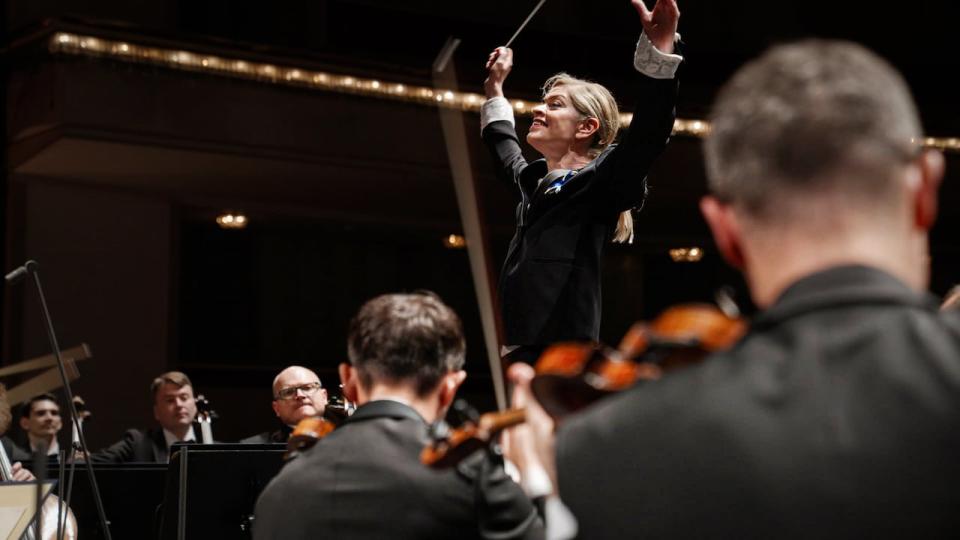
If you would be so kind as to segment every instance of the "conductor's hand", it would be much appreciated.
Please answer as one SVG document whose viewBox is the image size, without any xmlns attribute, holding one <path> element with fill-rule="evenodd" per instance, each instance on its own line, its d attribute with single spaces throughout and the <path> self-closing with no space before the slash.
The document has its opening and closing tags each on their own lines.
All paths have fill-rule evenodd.
<svg viewBox="0 0 960 540">
<path fill-rule="evenodd" d="M 11 467 L 11 476 L 14 481 L 31 481 L 36 480 L 34 476 L 30 471 L 23 468 L 20 462 L 15 462 Z"/>
<path fill-rule="evenodd" d="M 653 45 L 660 51 L 667 54 L 673 53 L 674 47 L 674 42 L 680 14 L 676 0 L 657 0 L 652 10 L 648 10 L 643 0 L 630 0 L 640 17 L 644 32 Z"/>
<path fill-rule="evenodd" d="M 512 69 L 513 59 L 513 53 L 512 49 L 505 47 L 497 47 L 490 55 L 486 64 L 488 75 L 484 82 L 484 87 L 486 98 L 503 97 L 502 84 Z"/>
</svg>

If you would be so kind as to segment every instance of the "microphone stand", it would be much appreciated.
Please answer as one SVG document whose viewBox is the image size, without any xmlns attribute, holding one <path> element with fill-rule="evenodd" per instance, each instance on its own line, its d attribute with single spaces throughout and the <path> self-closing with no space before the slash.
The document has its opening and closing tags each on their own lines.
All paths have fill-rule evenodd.
<svg viewBox="0 0 960 540">
<path fill-rule="evenodd" d="M 79 418 L 73 398 L 73 394 L 55 334 L 53 324 L 45 298 L 38 272 L 38 263 L 30 259 L 22 266 L 9 273 L 6 277 L 7 282 L 13 282 L 28 274 L 32 276 L 35 284 L 39 299 L 49 341 L 56 359 L 71 415 L 71 419 L 79 435 L 80 446 L 85 457 L 85 461 L 92 492 L 105 540 L 112 540 L 99 489 L 97 484 L 84 434 L 79 424 Z"/>
</svg>

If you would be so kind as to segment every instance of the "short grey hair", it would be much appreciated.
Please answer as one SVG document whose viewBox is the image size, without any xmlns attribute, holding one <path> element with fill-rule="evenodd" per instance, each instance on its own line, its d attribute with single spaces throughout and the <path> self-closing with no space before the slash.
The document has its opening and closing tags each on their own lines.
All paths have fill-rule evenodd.
<svg viewBox="0 0 960 540">
<path fill-rule="evenodd" d="M 918 154 L 922 131 L 916 108 L 905 81 L 890 64 L 860 45 L 847 42 L 824 40 L 808 40 L 775 47 L 740 69 L 720 91 L 711 116 L 712 129 L 704 144 L 709 187 L 719 199 L 733 204 L 757 219 L 768 220 L 790 214 L 791 204 L 803 204 L 803 195 L 826 192 L 842 195 L 853 204 L 859 201 L 890 201 L 896 187 L 894 172 Z"/>
</svg>

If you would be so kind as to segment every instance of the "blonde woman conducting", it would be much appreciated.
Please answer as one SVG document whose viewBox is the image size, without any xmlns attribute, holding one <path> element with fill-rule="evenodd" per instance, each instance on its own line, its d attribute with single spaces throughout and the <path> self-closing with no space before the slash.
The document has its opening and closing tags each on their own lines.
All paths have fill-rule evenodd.
<svg viewBox="0 0 960 540">
<path fill-rule="evenodd" d="M 518 189 L 517 227 L 501 272 L 499 288 L 504 337 L 501 353 L 507 361 L 535 361 L 544 347 L 559 340 L 598 340 L 601 309 L 600 273 L 603 249 L 608 241 L 632 241 L 633 227 L 630 211 L 644 204 L 647 172 L 667 143 L 673 125 L 677 88 L 676 71 L 683 58 L 673 52 L 679 15 L 676 0 L 658 0 L 650 11 L 641 0 L 632 0 L 643 28 L 634 57 L 634 65 L 640 73 L 636 95 L 637 107 L 631 125 L 618 144 L 612 144 L 620 127 L 619 109 L 611 93 L 601 85 L 560 73 L 548 79 L 543 86 L 543 103 L 533 109 L 533 121 L 525 140 L 544 157 L 529 163 L 522 157 L 510 103 L 503 96 L 503 84 L 513 65 L 513 51 L 502 46 L 492 52 L 487 63 L 488 76 L 484 83 L 487 100 L 481 111 L 482 138 L 494 156 L 499 174 Z"/>
</svg>

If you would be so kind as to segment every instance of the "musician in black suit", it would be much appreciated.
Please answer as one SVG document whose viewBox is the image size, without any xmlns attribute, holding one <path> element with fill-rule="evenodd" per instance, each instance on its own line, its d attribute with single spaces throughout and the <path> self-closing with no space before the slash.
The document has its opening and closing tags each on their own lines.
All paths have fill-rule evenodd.
<svg viewBox="0 0 960 540">
<path fill-rule="evenodd" d="M 937 300 L 925 292 L 928 285 L 928 231 L 934 222 L 944 159 L 937 151 L 921 149 L 922 129 L 906 83 L 888 63 L 856 44 L 831 41 L 809 41 L 777 47 L 742 68 L 719 94 L 705 151 L 711 193 L 700 205 L 721 254 L 745 273 L 755 303 L 762 308 L 744 339 L 729 351 L 606 400 L 559 426 L 555 454 L 560 497 L 574 513 L 584 537 L 867 538 L 954 536 L 960 524 L 956 507 L 960 462 L 960 315 L 938 311 Z M 517 365 L 510 373 L 525 389 L 530 367 Z"/>
<path fill-rule="evenodd" d="M 527 538 L 542 535 L 541 521 L 532 503 L 504 471 L 502 461 L 490 451 L 480 451 L 451 469 L 433 470 L 420 463 L 420 453 L 429 442 L 428 425 L 442 418 L 466 375 L 462 369 L 466 350 L 459 317 L 436 297 L 428 294 L 395 294 L 376 297 L 365 304 L 350 324 L 348 342 L 349 363 L 340 366 L 344 397 L 360 406 L 353 415 L 341 426 L 286 466 L 263 491 L 256 505 L 254 535 L 257 540 L 276 539 L 293 540 L 319 537 L 360 539 L 501 538 Z"/>
<path fill-rule="evenodd" d="M 289 366 L 280 372 L 275 378 L 272 385 L 273 398 L 272 407 L 281 424 L 280 428 L 272 432 L 265 432 L 243 439 L 240 443 L 249 444 L 286 443 L 293 430 L 302 419 L 322 415 L 327 403 L 327 394 L 317 374 L 311 370 L 300 366 Z"/>
<path fill-rule="evenodd" d="M 677 90 L 676 70 L 683 58 L 673 53 L 679 12 L 675 0 L 658 0 L 651 14 L 640 0 L 634 1 L 644 27 L 635 54 L 634 67 L 643 74 L 638 83 L 634 120 L 619 144 L 612 144 L 620 127 L 619 109 L 611 93 L 603 86 L 562 73 L 545 81 L 543 103 L 533 109 L 533 122 L 525 140 L 544 157 L 529 163 L 523 158 L 514 126 L 513 107 L 504 97 L 502 85 L 512 67 L 512 50 L 500 46 L 490 55 L 485 90 L 487 100 L 481 109 L 482 138 L 493 154 L 499 175 L 518 189 L 517 228 L 501 271 L 499 289 L 504 335 L 501 355 L 509 355 L 509 360 L 533 361 L 545 345 L 562 340 L 598 340 L 601 313 L 600 271 L 604 247 L 608 241 L 626 242 L 634 239 L 631 209 L 642 207 L 646 196 L 646 174 L 664 148 L 672 131 Z"/>
<path fill-rule="evenodd" d="M 154 379 L 151 385 L 151 394 L 154 400 L 153 411 L 159 427 L 146 430 L 132 429 L 125 432 L 122 440 L 91 455 L 91 460 L 95 463 L 128 463 L 132 462 L 165 463 L 169 460 L 170 448 L 176 442 L 196 442 L 196 437 L 192 425 L 198 413 L 192 383 L 185 373 L 173 371 L 165 373 Z"/>
</svg>

